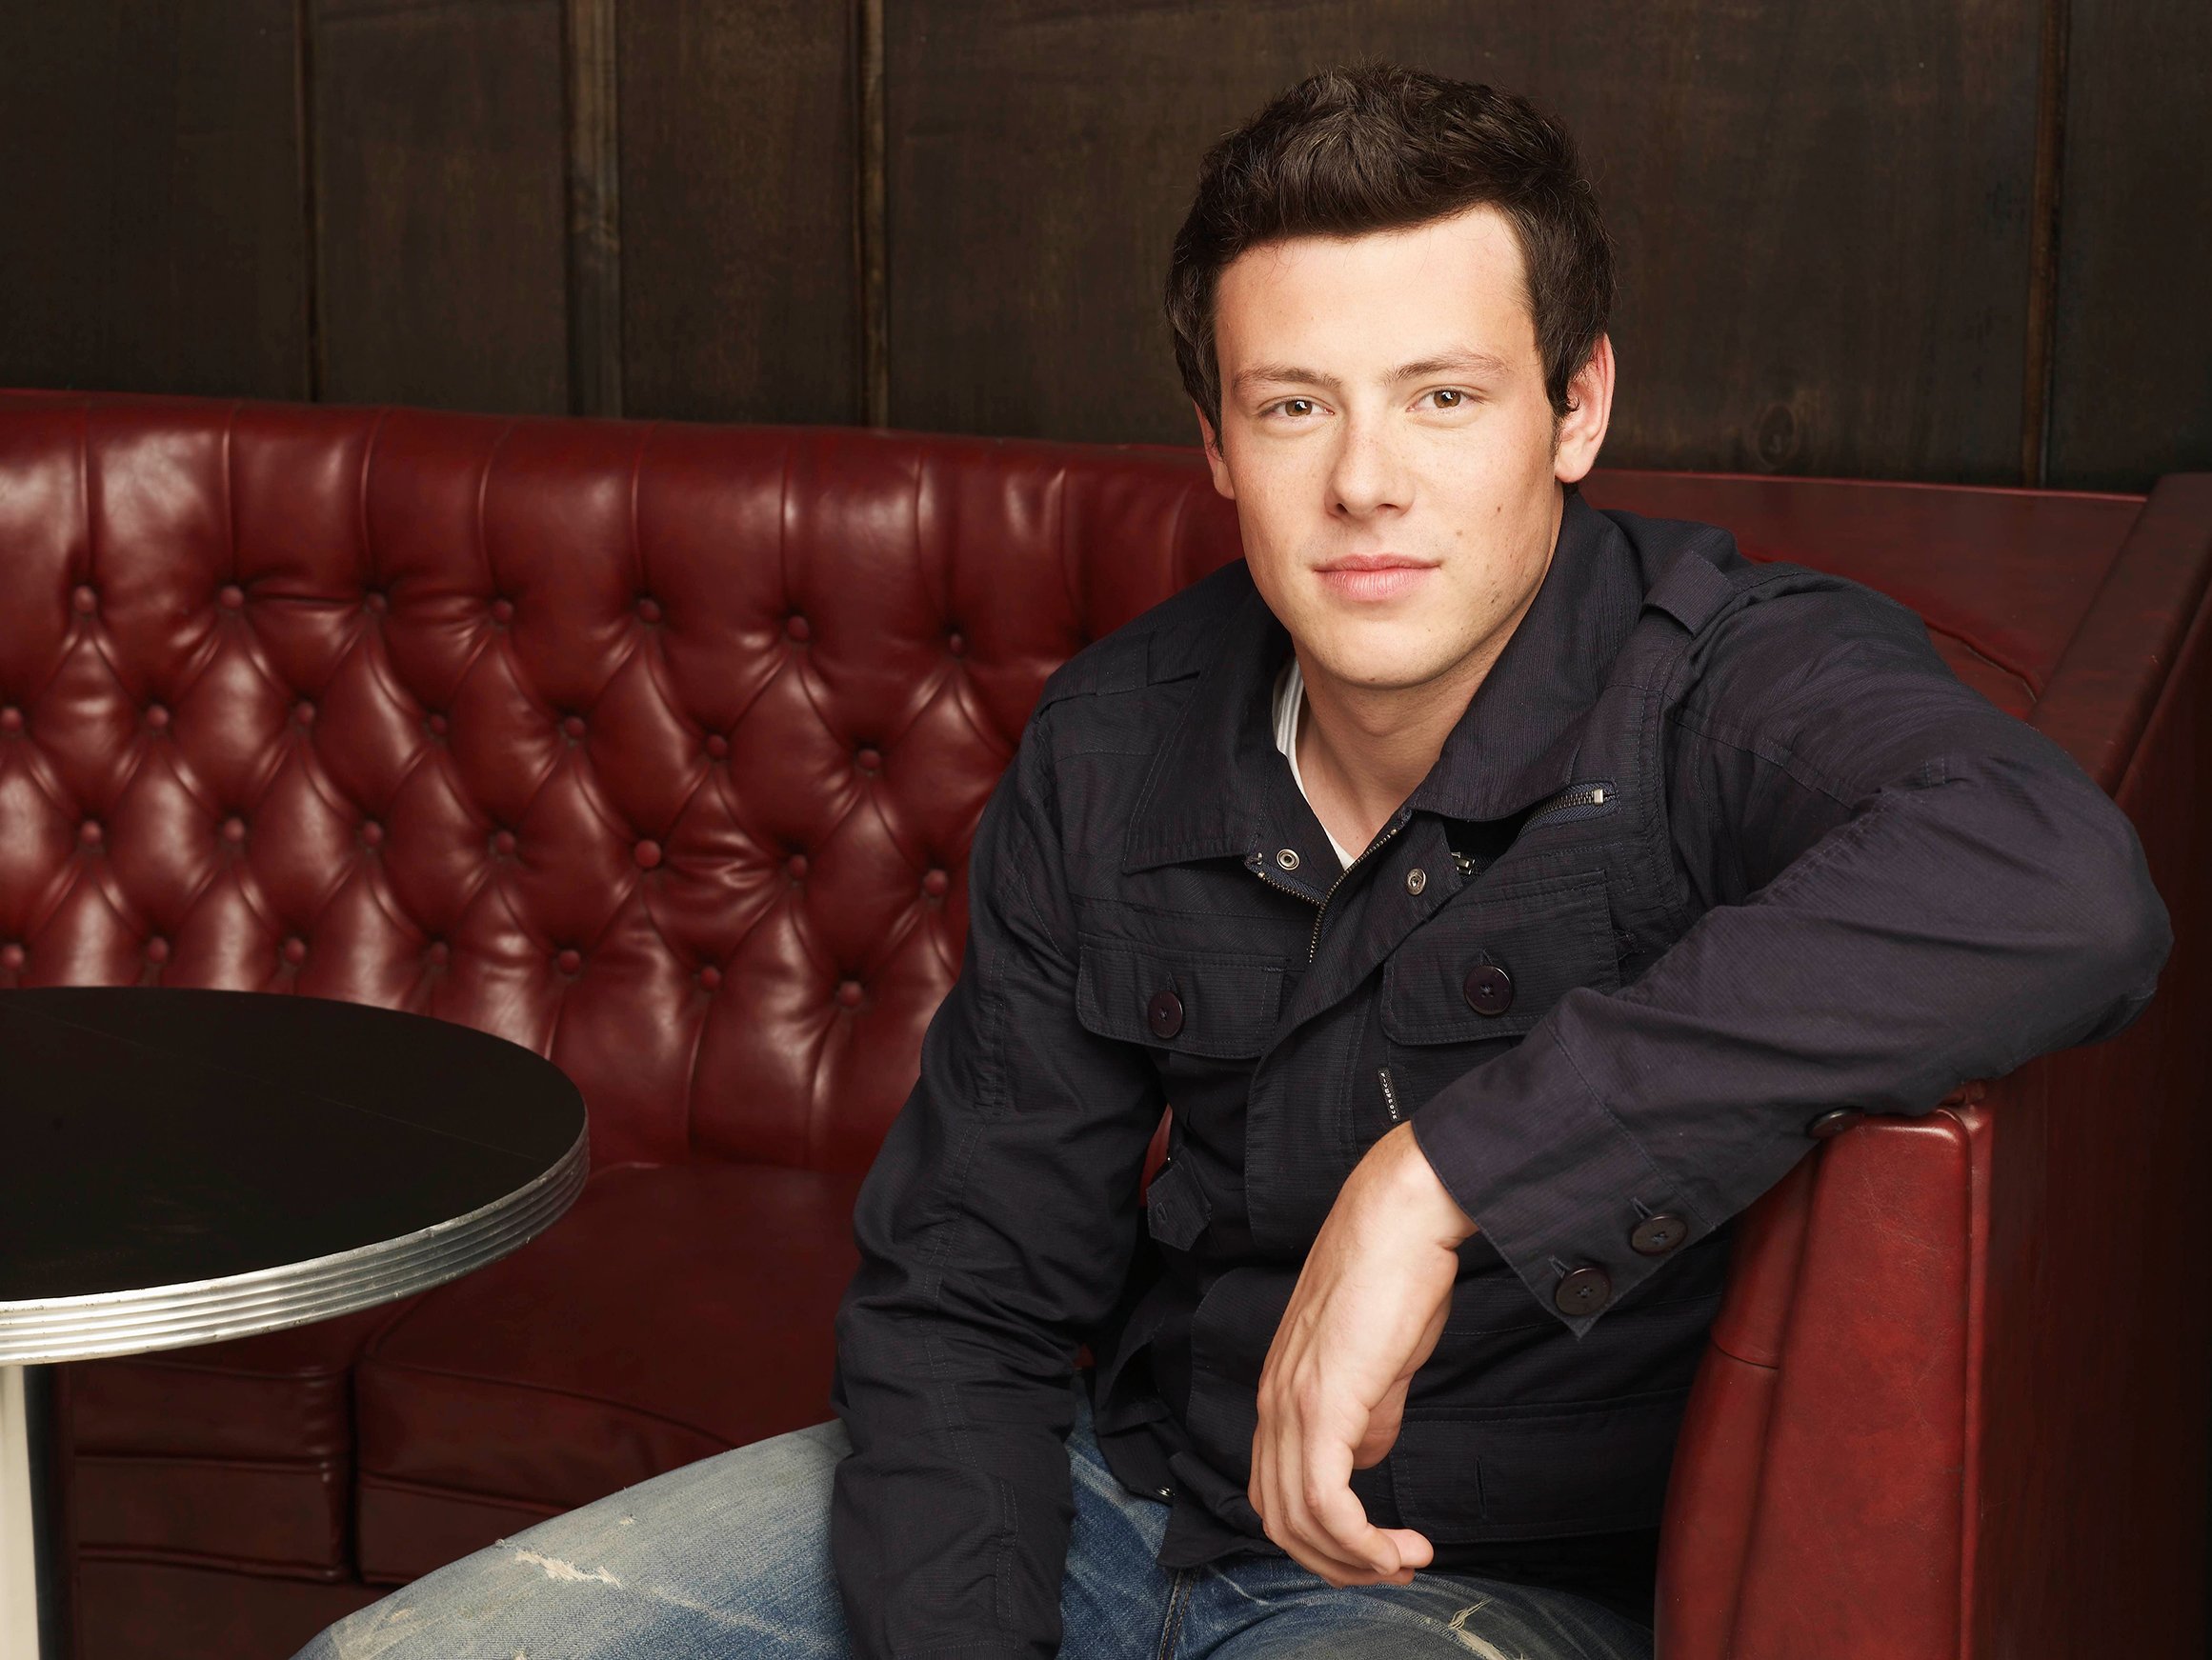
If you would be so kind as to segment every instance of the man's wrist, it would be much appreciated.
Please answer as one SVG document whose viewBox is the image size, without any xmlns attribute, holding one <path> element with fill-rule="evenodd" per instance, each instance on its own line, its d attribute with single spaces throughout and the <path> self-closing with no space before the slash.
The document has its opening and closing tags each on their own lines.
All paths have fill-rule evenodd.
<svg viewBox="0 0 2212 1660">
<path fill-rule="evenodd" d="M 1479 1230 L 1476 1222 L 1458 1206 L 1419 1146 L 1409 1121 L 1391 1130 L 1377 1148 L 1395 1141 L 1400 1144 L 1390 1151 L 1389 1172 L 1393 1198 L 1434 1227 L 1439 1244 L 1451 1250 Z"/>
</svg>

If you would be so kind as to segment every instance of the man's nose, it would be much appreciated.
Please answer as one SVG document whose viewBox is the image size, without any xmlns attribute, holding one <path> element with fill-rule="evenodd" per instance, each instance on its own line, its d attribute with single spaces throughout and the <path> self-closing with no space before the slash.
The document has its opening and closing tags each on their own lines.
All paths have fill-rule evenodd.
<svg viewBox="0 0 2212 1660">
<path fill-rule="evenodd" d="M 1359 520 L 1410 507 L 1412 490 L 1411 473 L 1382 425 L 1375 420 L 1347 419 L 1329 480 L 1331 514 Z"/>
</svg>

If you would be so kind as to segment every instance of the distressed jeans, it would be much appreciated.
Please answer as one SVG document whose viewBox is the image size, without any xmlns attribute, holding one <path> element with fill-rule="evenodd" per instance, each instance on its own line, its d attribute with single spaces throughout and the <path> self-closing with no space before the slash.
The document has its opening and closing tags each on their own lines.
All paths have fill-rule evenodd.
<svg viewBox="0 0 2212 1660">
<path fill-rule="evenodd" d="M 842 1424 L 828 1422 L 700 1460 L 541 1524 L 425 1576 L 319 1633 L 295 1660 L 742 1660 L 848 1655 L 847 1631 L 828 1556 L 828 1515 L 833 1467 L 850 1449 Z M 1418 1572 L 1410 1584 L 1336 1588 L 1284 1557 L 1240 1556 L 1192 1570 L 1162 1570 L 1156 1561 L 1169 1506 L 1126 1490 L 1105 1467 L 1081 1395 L 1069 1447 L 1076 1511 L 1062 1591 L 1065 1660 L 1651 1660 L 1652 1635 L 1597 1604 L 1568 1592 L 1451 1573 Z"/>
</svg>

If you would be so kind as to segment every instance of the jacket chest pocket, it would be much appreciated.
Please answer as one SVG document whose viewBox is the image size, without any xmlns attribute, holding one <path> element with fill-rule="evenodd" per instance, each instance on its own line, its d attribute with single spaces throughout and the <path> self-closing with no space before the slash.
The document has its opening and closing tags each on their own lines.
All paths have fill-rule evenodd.
<svg viewBox="0 0 2212 1660">
<path fill-rule="evenodd" d="M 1086 938 L 1079 941 L 1076 1002 L 1079 1024 L 1100 1035 L 1147 1046 L 1169 1056 L 1252 1062 L 1263 1052 L 1275 1031 L 1282 1006 L 1284 970 L 1277 959 L 1176 951 L 1128 942 Z"/>
<path fill-rule="evenodd" d="M 1608 992 L 1620 987 L 1619 961 L 1602 871 L 1593 870 L 1465 892 L 1415 931 L 1393 953 L 1384 970 L 1378 1018 L 1394 1063 L 1394 1085 L 1407 1111 L 1460 1072 L 1502 1050 L 1529 1030 L 1569 990 L 1582 986 Z"/>
</svg>

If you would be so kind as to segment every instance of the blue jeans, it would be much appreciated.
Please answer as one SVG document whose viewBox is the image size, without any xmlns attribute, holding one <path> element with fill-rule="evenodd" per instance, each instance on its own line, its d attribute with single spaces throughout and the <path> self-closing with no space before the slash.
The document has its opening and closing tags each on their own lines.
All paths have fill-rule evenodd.
<svg viewBox="0 0 2212 1660">
<path fill-rule="evenodd" d="M 832 1468 L 850 1449 L 842 1425 L 833 1421 L 703 1459 L 541 1524 L 426 1576 L 319 1633 L 295 1660 L 749 1660 L 773 1656 L 845 1657 L 849 1641 L 827 1550 Z M 1106 1468 L 1081 1397 L 1069 1449 L 1076 1511 L 1062 1594 L 1065 1660 L 1651 1660 L 1651 1634 L 1576 1594 L 1458 1574 L 1420 1572 L 1408 1585 L 1335 1588 L 1285 1557 L 1241 1556 L 1192 1570 L 1162 1570 L 1156 1561 L 1169 1506 L 1125 1490 Z"/>
</svg>

